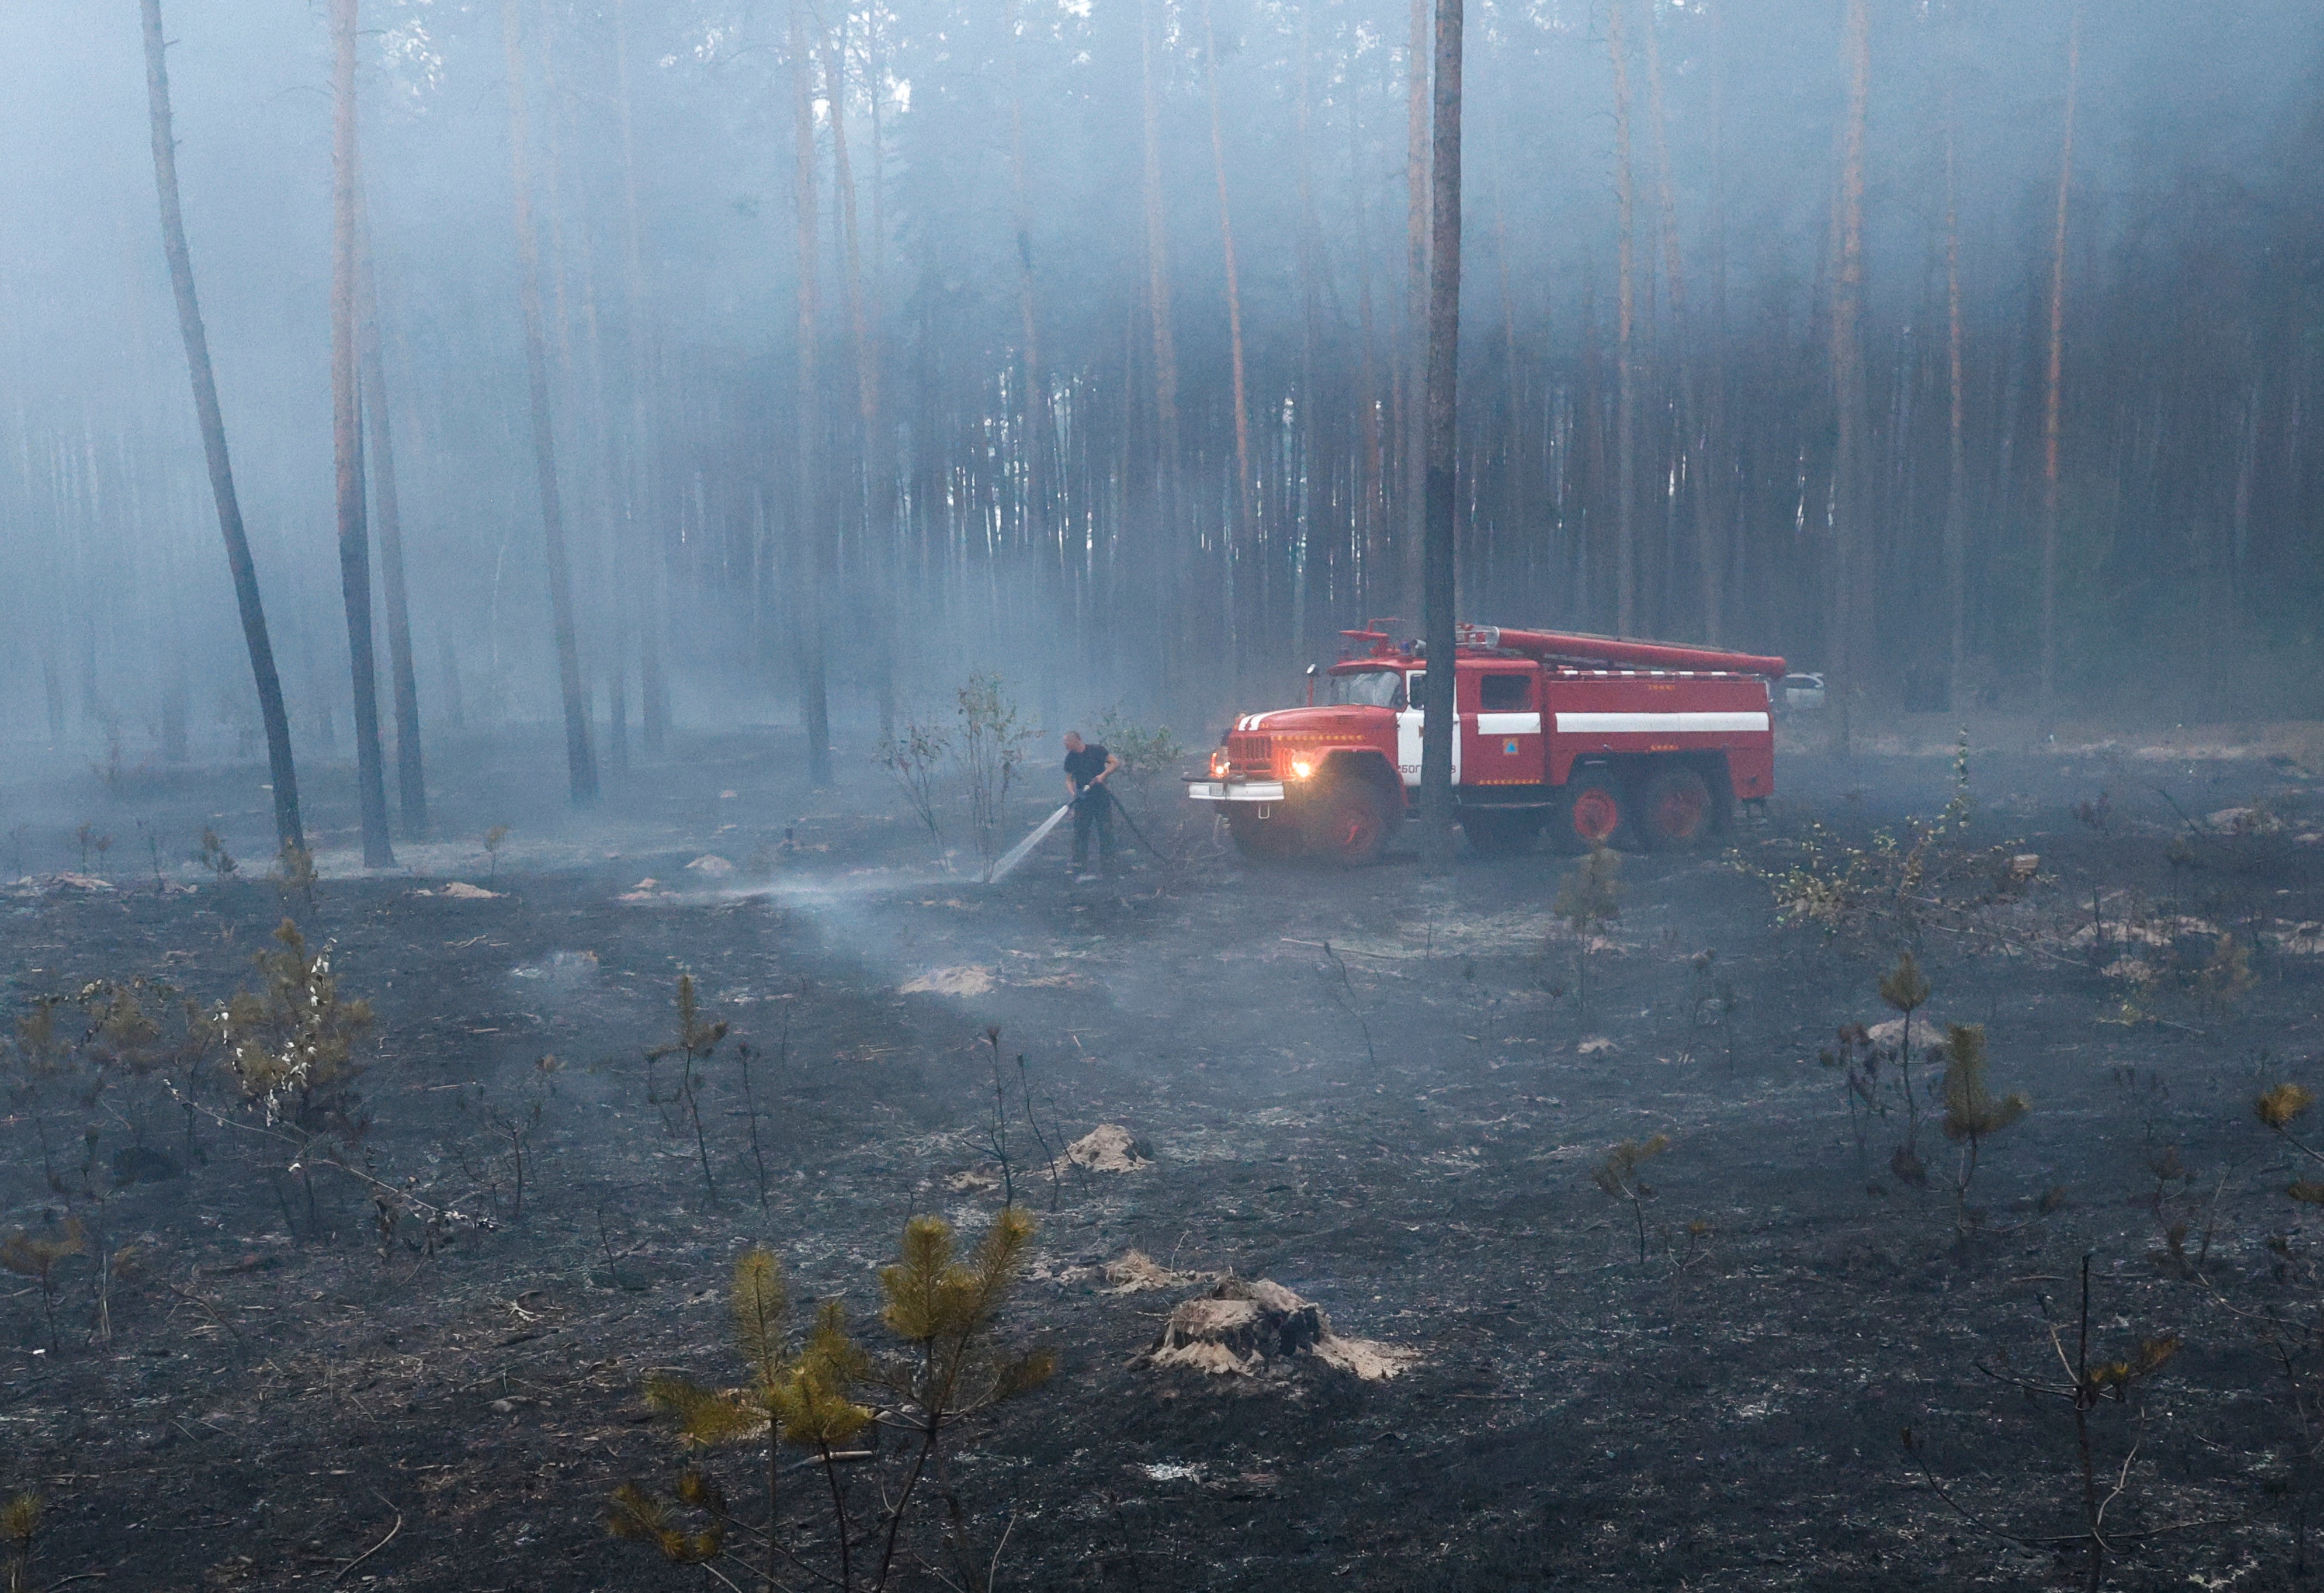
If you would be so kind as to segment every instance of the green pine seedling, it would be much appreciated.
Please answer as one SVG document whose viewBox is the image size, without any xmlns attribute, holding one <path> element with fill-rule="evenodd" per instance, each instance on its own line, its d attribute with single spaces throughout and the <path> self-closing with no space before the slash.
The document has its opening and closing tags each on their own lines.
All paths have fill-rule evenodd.
<svg viewBox="0 0 2324 1593">
<path fill-rule="evenodd" d="M 1950 1025 L 1943 1051 L 1947 1064 L 1940 1084 L 1945 1110 L 1941 1123 L 1946 1137 L 1962 1148 L 1954 1181 L 1957 1224 L 1966 1232 L 1969 1226 L 1968 1200 L 1984 1141 L 2018 1122 L 2030 1108 L 2030 1102 L 2021 1092 L 1995 1097 L 1986 1081 L 1987 1042 L 1983 1025 Z"/>
<path fill-rule="evenodd" d="M 1577 940 L 1577 1003 L 1580 1020 L 1586 1024 L 1591 940 L 1620 917 L 1622 887 L 1619 876 L 1620 856 L 1600 842 L 1568 872 L 1553 903 L 1553 912 L 1566 923 Z"/>
</svg>

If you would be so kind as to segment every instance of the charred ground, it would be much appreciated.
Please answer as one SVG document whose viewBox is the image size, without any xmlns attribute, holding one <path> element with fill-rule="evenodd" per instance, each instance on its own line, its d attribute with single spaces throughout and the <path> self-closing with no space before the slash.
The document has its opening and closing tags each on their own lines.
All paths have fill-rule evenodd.
<svg viewBox="0 0 2324 1593">
<path fill-rule="evenodd" d="M 1570 862 L 1552 857 L 1359 871 L 1247 867 L 1151 794 L 1139 818 L 1176 850 L 1103 885 L 1068 885 L 1053 853 L 996 889 L 941 868 L 884 787 L 807 793 L 779 743 L 696 746 L 582 822 L 546 810 L 512 773 L 451 783 L 438 803 L 447 835 L 513 827 L 495 861 L 472 838 L 409 850 L 407 878 L 323 878 L 313 900 L 181 865 L 199 830 L 262 831 L 258 773 L 79 783 L 43 793 L 117 839 L 99 892 L 53 878 L 80 863 L 69 820 L 27 822 L 1 925 L 16 1008 L 142 974 L 213 1003 L 243 985 L 288 906 L 378 1019 L 363 1055 L 361 1162 L 389 1187 L 461 1213 L 433 1255 L 412 1211 L 383 1246 L 368 1188 L 327 1167 L 313 1175 L 318 1222 L 270 1148 L 119 1070 L 99 1097 L 21 1078 L 0 1145 L 9 1228 L 50 1235 L 74 1217 L 124 1259 L 99 1334 L 91 1255 L 59 1262 L 55 1349 L 34 1279 L 10 1277 L 6 1486 L 45 1494 L 33 1586 L 95 1573 L 109 1587 L 686 1587 L 697 1579 L 605 1535 L 604 1499 L 623 1478 L 667 1472 L 672 1449 L 638 1395 L 650 1370 L 728 1376 L 723 1285 L 740 1247 L 772 1246 L 801 1295 L 844 1294 L 864 1320 L 906 1218 L 933 1209 L 973 1229 L 996 1208 L 990 1029 L 1050 1144 L 1110 1122 L 1151 1147 L 1150 1169 L 1051 1180 L 1018 1105 L 1010 1172 L 1042 1227 L 1007 1331 L 1056 1351 L 1056 1377 L 976 1431 L 960 1473 L 1006 1586 L 1101 1588 L 1964 1587 L 2082 1577 L 2080 1477 L 2070 1410 L 2005 1382 L 2057 1373 L 2041 1311 L 2070 1318 L 2084 1253 L 2104 1356 L 2172 1333 L 2184 1348 L 2094 1425 L 2103 1466 L 2140 1446 L 2110 1515 L 2113 1586 L 2281 1585 L 2292 1570 L 2311 1455 L 2316 1344 L 2289 1332 L 2291 1378 L 2260 1325 L 2315 1317 L 2311 1218 L 2282 1191 L 2301 1171 L 2251 1106 L 2273 1083 L 2318 1085 L 2324 787 L 2298 757 L 1978 755 L 1972 840 L 2040 857 L 2039 868 L 1919 935 L 1929 1022 L 1986 1024 L 1993 1082 L 2033 1108 L 1983 1148 L 1966 1235 L 1945 1182 L 1957 1155 L 1923 1101 L 1926 1189 L 1890 1172 L 1902 1102 L 1884 1080 L 1859 1153 L 1835 1032 L 1894 1018 L 1875 992 L 1897 936 L 1775 925 L 1768 884 L 1724 856 L 1624 858 L 1622 913 L 1595 950 L 1581 1012 L 1573 938 L 1550 912 Z M 1180 1292 L 1108 1293 L 1102 1266 L 1133 1246 L 1179 1270 L 1272 1278 L 1321 1305 L 1339 1329 L 1418 1349 L 1422 1362 L 1387 1384 L 1305 1367 L 1252 1381 L 1130 1369 Z M 1947 801 L 1944 757 L 1785 758 L 1786 800 L 1739 851 L 1769 866 L 1815 820 L 1844 848 Z M 649 1094 L 643 1052 L 670 1039 L 680 971 L 733 1033 L 703 1070 L 711 1199 L 690 1126 Z M 1655 1136 L 1642 1264 L 1632 1210 L 1591 1179 L 1611 1145 Z M 748 1041 L 766 1181 L 762 1206 L 736 1045 Z M 2203 979 L 2224 932 L 2240 936 L 2251 977 Z M 139 820 L 156 835 L 166 894 L 139 856 Z M 527 1165 L 520 1214 L 507 1122 L 521 1125 Z M 206 1103 L 248 1117 L 214 1079 Z"/>
</svg>

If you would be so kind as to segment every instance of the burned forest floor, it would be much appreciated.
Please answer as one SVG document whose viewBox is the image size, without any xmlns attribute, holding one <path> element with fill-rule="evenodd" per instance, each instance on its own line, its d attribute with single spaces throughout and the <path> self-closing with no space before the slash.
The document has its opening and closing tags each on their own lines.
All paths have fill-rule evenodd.
<svg viewBox="0 0 2324 1593">
<path fill-rule="evenodd" d="M 356 867 L 345 774 L 312 776 L 319 877 L 309 890 L 272 880 L 263 770 L 55 772 L 0 792 L 9 1033 L 1 1124 L 0 1493 L 42 1496 L 25 1588 L 680 1588 L 716 1585 L 605 1528 L 617 1485 L 669 1480 L 687 1459 L 640 1393 L 658 1372 L 740 1384 L 726 1296 L 737 1254 L 769 1246 L 799 1302 L 842 1298 L 867 1348 L 887 1349 L 879 1278 L 912 1217 L 936 1214 L 972 1244 L 1010 1193 L 1039 1225 L 997 1333 L 1055 1356 L 1047 1383 L 964 1422 L 945 1476 L 995 1588 L 1937 1588 L 2088 1584 L 2084 1429 L 2110 1588 L 2282 1588 L 2311 1558 L 2324 1388 L 2319 1208 L 2299 1088 L 2324 1091 L 2324 763 L 2230 746 L 1970 747 L 1967 824 L 1917 840 L 1956 791 L 1947 754 L 1784 752 L 1780 801 L 1698 856 L 1622 855 L 1618 914 L 1576 924 L 1554 910 L 1575 861 L 1547 854 L 1358 870 L 1245 864 L 1159 782 L 1130 801 L 1159 851 L 1130 844 L 1113 878 L 1074 884 L 1061 832 L 1001 885 L 981 884 L 964 807 L 933 838 L 860 757 L 835 792 L 806 790 L 787 737 L 687 740 L 614 778 L 599 810 L 566 812 L 549 743 L 512 743 L 434 773 L 436 832 L 384 873 Z M 287 913 L 370 1017 L 331 1102 L 250 1099 L 212 1029 Z M 1368 1378 L 1312 1354 L 1259 1355 L 1248 1374 L 1132 1365 L 1176 1307 L 1226 1273 L 1292 1290 L 1397 1375 Z M 802 1548 L 785 1586 L 832 1586 L 818 1471 L 783 1496 Z M 961 1580 L 935 1505 L 908 1523 L 895 1587 Z M 1945 1100 L 1949 1024 L 1983 1026 L 1986 1093 Z M 1908 1044 L 1878 986 L 1907 949 L 1928 981 Z M 839 1470 L 861 1524 L 902 1474 L 887 1454 Z M 680 975 L 724 1035 L 677 1052 Z M 750 1516 L 750 1449 L 699 1456 Z M 1003 838 L 1020 836 L 1055 801 L 1044 753 Z M 1064 1153 L 1106 1124 L 1137 1146 L 1093 1168 Z M 229 875 L 196 859 L 205 829 L 243 860 Z"/>
</svg>

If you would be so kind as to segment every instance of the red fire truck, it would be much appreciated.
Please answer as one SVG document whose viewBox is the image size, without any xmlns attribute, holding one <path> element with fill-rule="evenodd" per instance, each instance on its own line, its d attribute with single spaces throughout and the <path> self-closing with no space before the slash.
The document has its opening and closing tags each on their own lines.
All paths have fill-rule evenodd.
<svg viewBox="0 0 2324 1593">
<path fill-rule="evenodd" d="M 1525 850 L 1543 833 L 1564 851 L 1601 844 L 1683 851 L 1726 826 L 1737 802 L 1763 802 L 1773 792 L 1773 739 L 1768 682 L 1784 678 L 1785 660 L 1656 642 L 1465 625 L 1457 631 L 1452 783 L 1461 823 L 1474 850 L 1490 856 Z M 1420 643 L 1398 644 L 1376 622 L 1349 638 L 1339 662 L 1309 671 L 1308 706 L 1240 717 L 1188 796 L 1224 815 L 1239 849 L 1256 859 L 1318 854 L 1352 865 L 1376 860 L 1401 820 L 1415 812 L 1421 773 L 1421 681 L 1429 664 Z"/>
</svg>

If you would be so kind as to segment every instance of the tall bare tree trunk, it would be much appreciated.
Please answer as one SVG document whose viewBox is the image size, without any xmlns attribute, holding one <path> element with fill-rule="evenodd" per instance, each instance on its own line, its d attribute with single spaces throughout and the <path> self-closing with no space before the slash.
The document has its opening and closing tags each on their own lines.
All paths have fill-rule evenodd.
<svg viewBox="0 0 2324 1593">
<path fill-rule="evenodd" d="M 2071 12 L 2060 171 L 2053 227 L 2052 273 L 2048 303 L 2048 332 L 2043 438 L 2043 486 L 2041 559 L 2039 700 L 2041 723 L 2046 731 L 2055 714 L 2057 692 L 2056 593 L 2060 511 L 2060 475 L 2068 204 L 2071 178 L 2081 12 L 2077 3 Z"/>
<path fill-rule="evenodd" d="M 288 718 L 256 576 L 235 486 L 214 375 L 190 264 L 177 173 L 160 0 L 142 0 L 142 23 L 149 101 L 150 132 L 162 236 L 208 474 L 269 749 L 271 781 L 278 841 L 283 847 L 305 847 Z M 51 716 L 53 735 L 62 714 L 52 705 Z"/>
<path fill-rule="evenodd" d="M 331 0 L 330 20 L 334 51 L 332 372 L 334 449 L 339 565 L 350 653 L 361 829 L 366 868 L 391 867 L 394 863 L 384 785 L 375 674 L 372 596 L 361 421 L 357 320 L 355 47 L 358 0 Z"/>
<path fill-rule="evenodd" d="M 1455 727 L 1457 440 L 1457 368 L 1462 262 L 1462 0 L 1435 0 L 1426 415 L 1427 453 L 1424 628 L 1430 662 L 1425 681 L 1423 755 L 1424 845 L 1439 863 L 1450 857 L 1453 819 L 1452 762 Z"/>
<path fill-rule="evenodd" d="M 1403 568 L 1402 593 L 1397 603 L 1409 612 L 1420 603 L 1424 583 L 1426 461 L 1425 386 L 1430 307 L 1428 279 L 1430 200 L 1430 66 L 1433 52 L 1428 0 L 1410 0 L 1406 93 L 1406 281 L 1400 512 L 1397 527 Z"/>
<path fill-rule="evenodd" d="M 1384 597 L 1394 589 L 1387 566 L 1389 546 L 1383 492 L 1385 473 L 1382 454 L 1381 403 L 1377 383 L 1375 326 L 1369 211 L 1360 159 L 1360 125 L 1356 97 L 1351 90 L 1349 98 L 1350 156 L 1355 197 L 1356 231 L 1353 251 L 1359 273 L 1360 447 L 1357 546 L 1360 550 L 1360 619 L 1367 622 L 1381 609 Z"/>
<path fill-rule="evenodd" d="M 1205 81 L 1229 318 L 1236 470 L 1236 523 L 1223 542 L 1227 662 L 1231 680 L 1239 679 L 1239 628 L 1236 613 L 1235 569 L 1239 552 L 1250 540 L 1255 525 L 1242 313 L 1233 228 L 1230 207 L 1216 69 L 1216 48 L 1210 0 L 1203 0 Z"/>
<path fill-rule="evenodd" d="M 372 239 L 363 190 L 358 183 L 356 232 L 362 408 L 366 425 L 368 473 L 377 520 L 396 725 L 399 815 L 406 838 L 423 839 L 428 825 L 424 775 L 407 582 L 389 407 L 385 385 Z"/>
<path fill-rule="evenodd" d="M 1720 451 L 1706 407 L 1700 401 L 1696 336 L 1690 318 L 1675 207 L 1674 171 L 1669 148 L 1657 27 L 1650 4 L 1645 19 L 1651 122 L 1655 152 L 1663 258 L 1678 363 L 1683 444 L 1694 522 L 1703 640 L 1713 647 L 1720 644 L 1724 629 L 1724 524 L 1711 463 Z"/>
<path fill-rule="evenodd" d="M 1613 0 L 1609 7 L 1608 40 L 1613 72 L 1618 197 L 1618 276 L 1616 468 L 1617 481 L 1616 568 L 1616 630 L 1622 635 L 1636 632 L 1637 576 L 1636 505 L 1636 296 L 1635 189 L 1630 125 L 1631 105 L 1624 20 L 1628 0 Z"/>
<path fill-rule="evenodd" d="M 859 485 L 863 496 L 863 545 L 857 565 L 863 577 L 862 601 L 880 641 L 873 646 L 876 693 L 882 736 L 892 730 L 894 699 L 890 636 L 891 585 L 886 579 L 894 523 L 883 409 L 880 325 L 863 264 L 855 184 L 846 132 L 847 52 L 844 14 L 832 53 L 829 87 L 835 180 L 839 199 L 859 413 Z M 872 158 L 881 159 L 876 144 Z"/>
<path fill-rule="evenodd" d="M 1949 404 L 1948 427 L 1948 482 L 1943 534 L 1948 624 L 1947 707 L 1958 708 L 1966 653 L 1966 558 L 1967 502 L 1963 357 L 1963 312 L 1961 294 L 1957 165 L 1958 114 L 1952 85 L 1948 82 L 1946 98 L 1945 155 L 1946 166 L 1946 264 Z"/>
<path fill-rule="evenodd" d="M 816 145 L 814 119 L 815 63 L 798 0 L 790 7 L 790 55 L 794 78 L 795 215 L 797 230 L 796 475 L 794 519 L 801 578 L 795 583 L 793 624 L 797 639 L 801 722 L 806 736 L 809 782 L 817 788 L 832 784 L 826 668 L 825 507 L 817 375 L 819 305 L 816 253 L 818 236 Z"/>
<path fill-rule="evenodd" d="M 1010 144 L 1020 335 L 1019 360 L 1025 450 L 1028 458 L 1027 499 L 1037 510 L 1037 528 L 1046 531 L 1050 521 L 1050 420 L 1046 375 L 1042 365 L 1031 238 L 1032 204 L 1025 133 L 1021 66 L 1023 44 L 1019 33 L 1019 7 L 1011 0 L 1005 12 L 1010 55 Z"/>
<path fill-rule="evenodd" d="M 1827 664 L 1838 680 L 1837 725 L 1840 750 L 1847 751 L 1851 736 L 1851 703 L 1860 690 L 1858 583 L 1864 495 L 1862 461 L 1865 401 L 1860 324 L 1864 286 L 1862 229 L 1865 130 L 1868 94 L 1868 0 L 1847 0 L 1844 49 L 1849 87 L 1836 222 L 1839 260 L 1831 317 L 1833 376 L 1837 417 L 1833 495 L 1836 505 L 1831 617 Z"/>
<path fill-rule="evenodd" d="M 503 36 L 509 97 L 514 227 L 520 264 L 519 288 L 525 330 L 529 395 L 544 538 L 545 566 L 549 590 L 566 735 L 570 800 L 576 804 L 595 803 L 600 792 L 591 738 L 589 706 L 583 684 L 555 450 L 539 239 L 533 215 L 519 0 L 502 0 Z"/>
<path fill-rule="evenodd" d="M 663 561 L 658 535 L 657 495 L 653 475 L 655 445 L 649 392 L 659 361 L 659 344 L 651 330 L 643 265 L 629 56 L 626 0 L 615 0 L 615 56 L 624 208 L 624 252 L 628 309 L 626 352 L 631 425 L 627 491 L 632 522 L 627 526 L 631 570 L 636 569 L 634 542 L 642 524 L 651 560 L 632 600 L 638 628 L 643 745 L 649 753 L 659 755 L 666 746 L 669 701 L 663 662 Z"/>
<path fill-rule="evenodd" d="M 1160 86 L 1155 55 L 1163 0 L 1139 0 L 1143 190 L 1158 454 L 1157 468 L 1160 521 L 1157 549 L 1183 550 L 1190 542 L 1179 522 L 1179 420 L 1177 407 L 1177 375 L 1160 151 Z M 1171 560 L 1162 568 L 1176 579 L 1176 552 L 1163 555 Z"/>
</svg>

